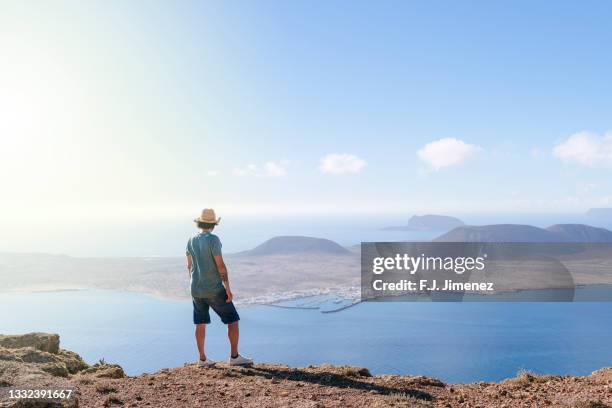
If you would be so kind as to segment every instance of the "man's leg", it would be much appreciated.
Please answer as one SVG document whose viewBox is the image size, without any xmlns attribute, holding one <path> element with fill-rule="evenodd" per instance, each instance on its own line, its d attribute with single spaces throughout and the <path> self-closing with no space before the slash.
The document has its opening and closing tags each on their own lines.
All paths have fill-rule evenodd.
<svg viewBox="0 0 612 408">
<path fill-rule="evenodd" d="M 240 322 L 236 321 L 228 324 L 228 336 L 231 348 L 231 357 L 234 358 L 238 356 L 238 352 L 239 330 L 239 323 Z"/>
<path fill-rule="evenodd" d="M 206 361 L 205 348 L 205 336 L 206 324 L 210 323 L 209 306 L 204 299 L 197 298 L 193 298 L 193 321 L 195 325 L 195 337 L 200 359 L 202 361 Z"/>
<path fill-rule="evenodd" d="M 252 365 L 252 360 L 251 360 L 239 355 L 238 347 L 239 339 L 239 322 L 240 318 L 233 303 L 234 302 L 226 303 L 226 295 L 225 291 L 219 292 L 218 302 L 210 305 L 221 318 L 222 322 L 227 325 L 228 337 L 231 346 L 230 357 L 230 365 Z"/>
<path fill-rule="evenodd" d="M 204 361 L 206 360 L 205 349 L 205 334 L 206 324 L 196 324 L 195 327 L 195 334 L 197 346 L 199 352 L 199 356 L 200 360 Z"/>
</svg>

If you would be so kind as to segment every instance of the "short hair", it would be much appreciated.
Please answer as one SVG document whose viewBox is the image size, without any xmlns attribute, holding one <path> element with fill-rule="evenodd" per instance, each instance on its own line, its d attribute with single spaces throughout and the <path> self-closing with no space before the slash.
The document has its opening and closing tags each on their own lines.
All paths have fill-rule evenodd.
<svg viewBox="0 0 612 408">
<path fill-rule="evenodd" d="M 217 225 L 214 223 L 209 223 L 198 221 L 197 222 L 197 227 L 201 229 L 215 229 L 213 228 Z"/>
</svg>

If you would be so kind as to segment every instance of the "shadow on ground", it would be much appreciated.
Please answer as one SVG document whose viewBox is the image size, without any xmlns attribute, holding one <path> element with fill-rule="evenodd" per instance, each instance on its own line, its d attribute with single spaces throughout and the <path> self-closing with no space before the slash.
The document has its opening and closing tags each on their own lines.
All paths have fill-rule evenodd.
<svg viewBox="0 0 612 408">
<path fill-rule="evenodd" d="M 380 394 L 386 395 L 397 394 L 403 394 L 420 400 L 429 401 L 433 399 L 432 395 L 426 392 L 405 386 L 385 386 L 376 384 L 366 381 L 360 381 L 359 378 L 366 378 L 370 375 L 360 375 L 358 370 L 355 370 L 354 377 L 329 371 L 309 371 L 294 369 L 289 369 L 285 370 L 266 367 L 250 367 L 241 369 L 241 375 L 257 376 L 261 376 L 267 379 L 273 379 L 293 381 L 307 382 L 328 387 L 345 388 L 367 391 L 374 391 Z"/>
</svg>

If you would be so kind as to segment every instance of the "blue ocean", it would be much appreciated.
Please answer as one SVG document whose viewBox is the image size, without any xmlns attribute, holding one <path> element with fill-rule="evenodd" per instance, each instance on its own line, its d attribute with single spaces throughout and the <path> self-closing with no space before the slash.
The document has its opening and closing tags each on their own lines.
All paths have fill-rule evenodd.
<svg viewBox="0 0 612 408">
<path fill-rule="evenodd" d="M 263 305 L 241 308 L 241 352 L 260 362 L 271 362 L 299 366 L 324 363 L 357 365 L 367 367 L 375 374 L 394 373 L 432 376 L 451 383 L 500 380 L 514 375 L 521 369 L 544 373 L 584 375 L 612 363 L 612 308 L 610 303 L 596 302 L 554 303 L 503 303 L 481 302 L 464 303 L 390 302 L 386 303 L 361 303 L 337 313 L 322 313 L 317 309 L 296 309 L 272 307 Z M 190 302 L 159 299 L 145 294 L 106 290 L 67 291 L 0 294 L 0 333 L 22 333 L 34 330 L 60 333 L 62 347 L 78 352 L 91 364 L 101 359 L 121 364 L 130 375 L 181 365 L 196 360 Z M 214 359 L 227 359 L 228 349 L 224 324 L 215 315 L 207 333 L 207 354 Z"/>
</svg>

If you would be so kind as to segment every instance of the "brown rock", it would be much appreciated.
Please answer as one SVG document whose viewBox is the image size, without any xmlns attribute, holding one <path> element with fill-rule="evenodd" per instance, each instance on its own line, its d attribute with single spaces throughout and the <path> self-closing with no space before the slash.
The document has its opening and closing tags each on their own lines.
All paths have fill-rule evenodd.
<svg viewBox="0 0 612 408">
<path fill-rule="evenodd" d="M 63 366 L 70 374 L 74 374 L 88 367 L 89 367 L 78 354 L 65 350 L 61 350 L 56 354 L 38 350 L 33 347 L 16 348 L 11 349 L 0 347 L 0 360 L 39 364 L 47 364 L 51 367 L 56 367 Z M 55 372 L 60 372 L 55 369 L 51 370 Z M 62 373 L 65 370 L 61 369 Z"/>
<path fill-rule="evenodd" d="M 0 346 L 0 361 L 14 361 L 23 362 L 21 358 L 14 351 L 14 350 L 6 348 Z"/>
<path fill-rule="evenodd" d="M 39 333 L 35 332 L 21 335 L 0 335 L 0 346 L 7 348 L 17 348 L 32 347 L 38 350 L 55 354 L 59 352 L 59 335 L 47 333 Z"/>
<path fill-rule="evenodd" d="M 80 372 L 81 375 L 91 375 L 98 378 L 122 378 L 126 377 L 125 373 L 120 365 L 114 364 L 97 364 Z M 151 380 L 151 386 L 153 383 Z"/>
<path fill-rule="evenodd" d="M 69 373 L 68 369 L 64 363 L 53 362 L 49 362 L 41 365 L 41 370 L 50 374 L 54 376 L 63 377 L 68 377 Z"/>
<path fill-rule="evenodd" d="M 89 367 L 89 366 L 78 354 L 68 350 L 60 349 L 58 355 L 61 360 L 66 366 L 68 370 L 71 374 L 74 374 L 85 369 Z"/>
</svg>

